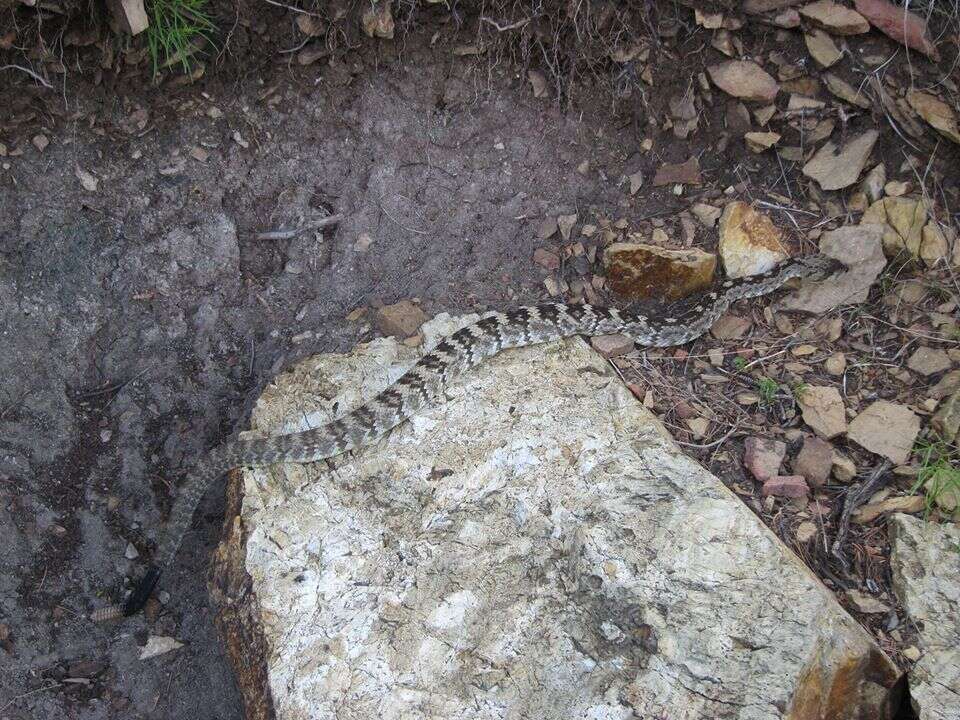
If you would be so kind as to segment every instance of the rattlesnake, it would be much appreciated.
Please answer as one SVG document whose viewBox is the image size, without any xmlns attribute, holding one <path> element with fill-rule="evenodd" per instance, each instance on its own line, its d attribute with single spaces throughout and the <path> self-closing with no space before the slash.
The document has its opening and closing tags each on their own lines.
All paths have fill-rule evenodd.
<svg viewBox="0 0 960 720">
<path fill-rule="evenodd" d="M 198 503 L 210 484 L 230 469 L 245 466 L 263 466 L 281 463 L 306 463 L 333 457 L 370 443 L 435 400 L 451 379 L 505 349 L 542 343 L 574 335 L 625 334 L 641 346 L 662 347 L 683 344 L 705 333 L 735 300 L 769 294 L 793 277 L 822 277 L 838 267 L 836 262 L 822 255 L 790 260 L 763 274 L 731 280 L 676 317 L 651 318 L 632 312 L 581 304 L 549 304 L 516 308 L 507 312 L 494 312 L 446 337 L 394 383 L 371 400 L 337 420 L 316 429 L 261 439 L 230 441 L 214 449 L 200 461 L 177 498 L 154 559 L 122 606 L 114 605 L 95 611 L 90 618 L 99 621 L 136 613 L 144 606 L 165 567 L 172 562 Z"/>
</svg>

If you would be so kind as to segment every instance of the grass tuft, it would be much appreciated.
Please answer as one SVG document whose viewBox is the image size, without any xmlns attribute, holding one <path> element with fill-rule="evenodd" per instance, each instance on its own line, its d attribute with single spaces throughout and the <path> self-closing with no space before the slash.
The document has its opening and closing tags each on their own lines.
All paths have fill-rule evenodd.
<svg viewBox="0 0 960 720">
<path fill-rule="evenodd" d="M 180 63 L 185 73 L 190 73 L 192 57 L 200 50 L 204 41 L 212 43 L 211 36 L 216 28 L 207 7 L 207 0 L 150 0 L 147 5 L 150 24 L 147 30 L 147 39 L 155 76 L 160 69 Z"/>
<path fill-rule="evenodd" d="M 938 499 L 951 495 L 955 498 L 960 498 L 960 468 L 956 467 L 960 456 L 956 447 L 940 439 L 925 439 L 917 442 L 915 452 L 920 462 L 920 468 L 916 480 L 911 488 L 911 493 L 916 494 L 923 489 L 925 496 L 925 515 L 929 515 L 938 503 Z"/>
</svg>

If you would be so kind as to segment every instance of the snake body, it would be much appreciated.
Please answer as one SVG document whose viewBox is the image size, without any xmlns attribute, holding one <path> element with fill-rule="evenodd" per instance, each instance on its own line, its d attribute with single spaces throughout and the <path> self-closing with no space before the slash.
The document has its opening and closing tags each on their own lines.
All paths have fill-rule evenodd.
<svg viewBox="0 0 960 720">
<path fill-rule="evenodd" d="M 446 337 L 389 387 L 364 404 L 339 419 L 315 429 L 261 439 L 231 441 L 217 447 L 200 460 L 176 499 L 153 561 L 122 606 L 115 605 L 93 612 L 91 619 L 98 621 L 138 612 L 150 596 L 163 570 L 172 563 L 196 508 L 209 486 L 230 469 L 247 466 L 267 466 L 279 463 L 307 463 L 333 457 L 368 444 L 433 402 L 452 379 L 504 350 L 547 342 L 575 335 L 625 334 L 641 346 L 662 347 L 683 344 L 704 334 L 736 300 L 769 294 L 794 277 L 824 275 L 837 265 L 822 255 L 786 261 L 768 272 L 725 282 L 677 317 L 651 318 L 638 313 L 582 304 L 549 304 L 521 307 L 505 312 L 494 312 Z"/>
</svg>

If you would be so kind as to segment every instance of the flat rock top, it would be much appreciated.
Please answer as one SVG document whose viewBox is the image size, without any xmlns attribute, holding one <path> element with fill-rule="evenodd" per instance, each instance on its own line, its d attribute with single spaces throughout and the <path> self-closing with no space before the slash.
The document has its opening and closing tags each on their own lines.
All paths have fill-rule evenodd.
<svg viewBox="0 0 960 720">
<path fill-rule="evenodd" d="M 781 718 L 788 707 L 832 717 L 885 717 L 876 705 L 897 678 L 892 664 L 804 566 L 722 483 L 679 451 L 653 416 L 638 403 L 605 362 L 579 339 L 504 353 L 452 383 L 444 401 L 401 426 L 382 441 L 330 470 L 322 463 L 245 472 L 242 519 L 248 534 L 245 559 L 269 652 L 265 663 L 276 714 L 281 719 L 356 717 L 489 719 L 498 718 Z M 376 393 L 411 365 L 417 353 L 391 340 L 380 340 L 345 355 L 318 356 L 298 365 L 265 392 L 254 413 L 254 427 L 276 433 L 318 425 Z M 439 318 L 423 327 L 427 342 L 461 324 Z"/>
</svg>

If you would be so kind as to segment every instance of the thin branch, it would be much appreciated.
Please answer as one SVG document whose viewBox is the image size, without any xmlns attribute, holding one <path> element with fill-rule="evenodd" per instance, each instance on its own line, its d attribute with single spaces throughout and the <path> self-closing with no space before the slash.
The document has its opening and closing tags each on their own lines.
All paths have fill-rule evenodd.
<svg viewBox="0 0 960 720">
<path fill-rule="evenodd" d="M 18 65 L 12 64 L 0 66 L 0 70 L 14 69 L 19 70 L 31 76 L 32 77 L 45 87 L 49 89 L 55 89 L 46 80 L 31 69 Z"/>
</svg>

